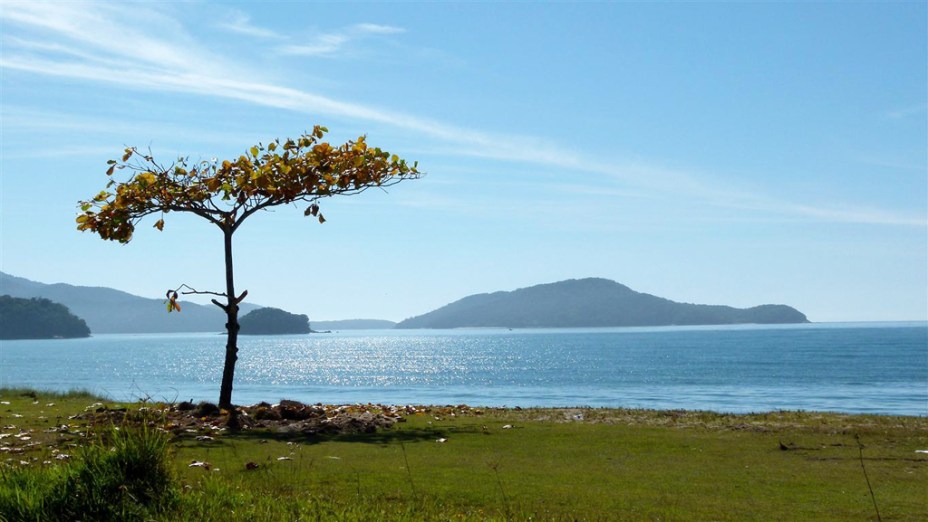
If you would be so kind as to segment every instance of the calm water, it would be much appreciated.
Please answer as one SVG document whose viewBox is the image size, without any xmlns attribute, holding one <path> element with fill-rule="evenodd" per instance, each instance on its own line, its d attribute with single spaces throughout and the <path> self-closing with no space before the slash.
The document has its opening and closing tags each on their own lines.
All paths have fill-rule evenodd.
<svg viewBox="0 0 928 522">
<path fill-rule="evenodd" d="M 928 415 L 928 323 L 863 323 L 768 326 L 529 330 L 368 331 L 304 336 L 246 336 L 241 338 L 233 401 L 244 404 L 288 398 L 309 402 L 346 403 L 364 402 L 536 406 L 591 406 L 700 409 L 733 412 L 788 409 Z M 24 386 L 53 390 L 88 389 L 121 400 L 144 397 L 160 400 L 217 400 L 225 338 L 216 334 L 178 334 L 174 335 L 102 335 L 80 340 L 0 341 L 0 386 Z"/>
</svg>

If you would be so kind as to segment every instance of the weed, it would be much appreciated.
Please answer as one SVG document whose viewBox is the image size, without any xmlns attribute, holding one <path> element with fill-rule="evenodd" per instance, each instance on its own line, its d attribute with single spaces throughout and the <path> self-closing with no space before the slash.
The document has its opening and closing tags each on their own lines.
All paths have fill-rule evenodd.
<svg viewBox="0 0 928 522">
<path fill-rule="evenodd" d="M 174 502 L 175 490 L 166 454 L 167 440 L 164 435 L 147 429 L 121 430 L 114 428 L 108 433 L 82 449 L 74 463 L 42 468 L 10 468 L 0 471 L 0 518 L 9 522 L 33 520 L 145 520 L 155 513 L 163 512 L 171 508 Z"/>
</svg>

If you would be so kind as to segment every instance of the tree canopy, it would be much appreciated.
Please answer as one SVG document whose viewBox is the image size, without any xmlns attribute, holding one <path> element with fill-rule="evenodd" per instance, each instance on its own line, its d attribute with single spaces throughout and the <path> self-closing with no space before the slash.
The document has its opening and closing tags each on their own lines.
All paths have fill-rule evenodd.
<svg viewBox="0 0 928 522">
<path fill-rule="evenodd" d="M 364 136 L 335 147 L 321 140 L 328 129 L 316 125 L 312 131 L 296 139 L 276 140 L 266 145 L 259 143 L 234 160 L 212 160 L 193 162 L 184 156 L 168 166 L 158 163 L 151 154 L 140 153 L 136 147 L 127 147 L 120 160 L 110 160 L 106 174 L 112 177 L 117 170 L 127 169 L 133 174 L 122 183 L 112 178 L 105 189 L 89 200 L 79 202 L 81 213 L 77 218 L 78 230 L 97 232 L 101 238 L 126 243 L 131 240 L 136 226 L 144 216 L 160 214 L 153 227 L 164 230 L 164 214 L 172 212 L 190 212 L 232 232 L 253 213 L 269 207 L 298 202 L 309 202 L 303 214 L 325 221 L 317 202 L 326 196 L 356 194 L 373 187 L 386 187 L 403 179 L 420 177 L 417 167 L 377 147 L 369 147 Z"/>
</svg>

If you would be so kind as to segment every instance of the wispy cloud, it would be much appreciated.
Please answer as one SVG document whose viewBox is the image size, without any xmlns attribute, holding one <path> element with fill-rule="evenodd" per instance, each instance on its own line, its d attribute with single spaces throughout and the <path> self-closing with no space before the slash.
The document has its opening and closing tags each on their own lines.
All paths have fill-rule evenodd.
<svg viewBox="0 0 928 522">
<path fill-rule="evenodd" d="M 307 43 L 283 46 L 278 49 L 285 54 L 308 56 L 328 56 L 344 49 L 349 43 L 369 37 L 404 33 L 405 29 L 392 26 L 367 23 L 353 25 L 338 31 L 318 34 L 312 37 Z"/>
<path fill-rule="evenodd" d="M 238 10 L 233 10 L 226 15 L 225 20 L 216 25 L 220 28 L 240 34 L 260 38 L 270 39 L 283 38 L 280 34 L 275 31 L 257 26 L 252 23 L 250 16 Z"/>
<path fill-rule="evenodd" d="M 352 29 L 360 34 L 393 34 L 404 33 L 405 29 L 393 26 L 368 23 L 361 23 L 353 26 Z"/>
<path fill-rule="evenodd" d="M 798 204 L 739 191 L 684 170 L 665 168 L 647 163 L 598 158 L 582 150 L 571 150 L 549 139 L 475 130 L 403 113 L 335 99 L 295 88 L 247 79 L 265 76 L 244 68 L 236 57 L 218 54 L 204 47 L 176 20 L 148 5 L 41 3 L 6 3 L 0 15 L 5 25 L 4 51 L 0 59 L 0 68 L 49 76 L 122 86 L 126 88 L 185 93 L 236 100 L 303 113 L 339 117 L 406 130 L 446 146 L 451 155 L 483 158 L 601 176 L 588 185 L 699 200 L 708 205 L 768 212 L 817 220 L 902 225 L 928 226 L 925 216 L 913 216 L 878 210 L 858 210 L 822 205 Z M 369 36 L 396 34 L 404 29 L 385 25 L 358 24 L 336 32 L 319 35 L 305 46 L 290 46 L 293 54 L 320 55 L 335 53 L 352 41 Z M 230 23 L 245 31 L 254 29 L 246 16 Z"/>
<path fill-rule="evenodd" d="M 135 4 L 127 5 L 112 3 L 98 4 L 70 3 L 9 2 L 5 4 L 0 16 L 6 23 L 3 59 L 12 55 L 14 60 L 22 61 L 31 57 L 28 53 L 33 52 L 37 58 L 53 58 L 57 64 L 66 67 L 80 62 L 68 61 L 64 58 L 79 58 L 86 62 L 131 68 L 156 67 L 163 71 L 195 71 L 199 74 L 234 74 L 233 62 L 203 48 L 178 21 L 150 7 Z M 8 29 L 29 28 L 27 37 L 8 39 Z M 118 74 L 118 68 L 111 73 Z"/>
<path fill-rule="evenodd" d="M 915 104 L 903 107 L 899 107 L 885 112 L 884 117 L 895 120 L 905 119 L 906 118 L 919 115 L 928 112 L 928 104 L 922 103 L 918 104 Z"/>
</svg>

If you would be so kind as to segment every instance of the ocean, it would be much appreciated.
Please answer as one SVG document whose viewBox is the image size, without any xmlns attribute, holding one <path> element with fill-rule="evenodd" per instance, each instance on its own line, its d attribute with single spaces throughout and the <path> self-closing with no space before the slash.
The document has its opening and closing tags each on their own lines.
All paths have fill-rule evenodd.
<svg viewBox="0 0 928 522">
<path fill-rule="evenodd" d="M 295 336 L 242 336 L 232 401 L 241 404 L 290 399 L 311 403 L 466 404 L 473 406 L 573 406 L 705 410 L 736 413 L 795 410 L 928 416 L 928 322 L 906 323 L 838 323 L 791 325 L 519 330 L 493 329 L 351 331 Z M 0 341 L 0 387 L 27 387 L 63 391 L 82 388 L 121 401 L 140 399 L 163 401 L 217 401 L 226 337 L 214 334 L 97 335 L 88 339 Z"/>
</svg>

